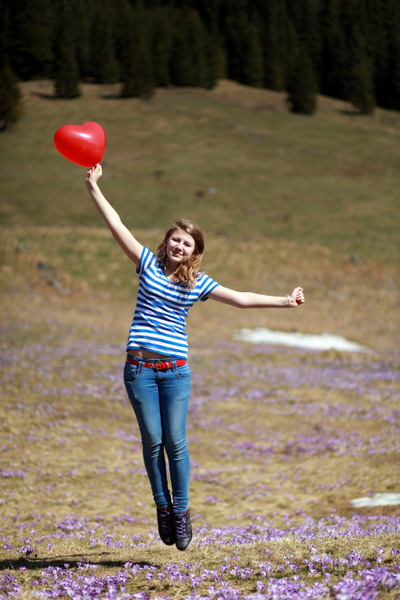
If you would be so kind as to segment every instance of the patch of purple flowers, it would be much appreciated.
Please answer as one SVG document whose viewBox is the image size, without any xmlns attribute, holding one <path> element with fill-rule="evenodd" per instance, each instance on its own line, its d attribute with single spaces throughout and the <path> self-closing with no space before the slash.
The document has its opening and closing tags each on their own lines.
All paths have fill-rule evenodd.
<svg viewBox="0 0 400 600">
<path fill-rule="evenodd" d="M 37 577 L 29 583 L 33 588 L 31 597 L 44 599 L 59 598 L 70 598 L 74 600 L 94 600 L 98 598 L 132 600 L 146 595 L 139 596 L 141 581 L 151 582 L 154 578 L 161 584 L 169 581 L 176 593 L 182 585 L 185 590 L 189 584 L 193 592 L 182 597 L 189 599 L 210 598 L 229 600 L 235 598 L 242 600 L 263 598 L 269 600 L 318 600 L 332 598 L 339 600 L 377 600 L 381 590 L 393 591 L 400 590 L 400 565 L 398 561 L 388 566 L 384 564 L 375 564 L 354 548 L 346 557 L 335 558 L 318 550 L 318 542 L 343 537 L 353 541 L 359 537 L 374 539 L 383 533 L 400 536 L 400 518 L 354 516 L 349 520 L 332 515 L 329 519 L 315 520 L 308 518 L 306 522 L 283 530 L 253 522 L 246 527 L 229 525 L 219 529 L 209 529 L 195 530 L 194 544 L 198 547 L 217 546 L 221 549 L 226 548 L 225 557 L 218 568 L 210 569 L 199 563 L 171 563 L 163 567 L 125 563 L 123 569 L 116 569 L 112 575 L 97 575 L 96 571 L 101 563 L 91 563 L 83 559 L 75 565 L 38 567 Z M 308 573 L 320 579 L 311 584 L 302 579 L 300 572 L 303 567 L 289 555 L 280 566 L 271 560 L 253 561 L 251 565 L 244 566 L 241 562 L 241 549 L 246 550 L 246 557 L 250 548 L 264 548 L 264 556 L 269 557 L 275 543 L 294 541 L 301 539 L 304 547 L 309 549 L 309 556 L 301 562 Z M 0 578 L 0 598 L 16 598 L 24 590 L 16 572 L 3 574 Z M 88 535 L 93 524 L 89 519 L 77 519 L 74 514 L 63 522 L 69 524 L 62 535 L 73 538 L 75 534 L 73 524 L 78 532 Z M 241 591 L 241 582 L 254 588 L 252 593 Z M 376 557 L 385 556 L 385 550 L 380 546 L 376 546 Z M 399 556 L 399 549 L 394 547 L 388 555 L 395 559 Z M 106 545 L 118 541 L 110 534 L 107 540 L 102 542 Z M 157 594 L 157 598 L 172 598 L 169 591 L 166 596 Z M 39 537 L 35 542 L 38 549 L 43 540 Z M 20 546 L 18 552 L 25 551 L 25 547 Z M 130 547 L 128 539 L 124 545 Z M 13 537 L 18 538 L 17 530 Z M 122 541 L 117 546 L 124 546 Z"/>
<path fill-rule="evenodd" d="M 380 593 L 400 593 L 400 544 L 400 517 L 332 514 L 315 519 L 304 510 L 279 514 L 279 526 L 254 513 L 236 513 L 219 527 L 211 526 L 201 513 L 195 521 L 193 546 L 197 562 L 173 562 L 160 566 L 129 562 L 113 567 L 110 574 L 99 574 L 102 553 L 129 553 L 134 549 L 154 550 L 159 542 L 154 524 L 141 513 L 142 486 L 147 485 L 141 457 L 141 444 L 132 419 L 128 424 L 111 416 L 107 428 L 84 412 L 73 420 L 68 398 L 78 398 L 83 407 L 88 402 L 101 403 L 101 409 L 113 416 L 116 402 L 126 407 L 126 400 L 121 388 L 119 348 L 78 341 L 69 347 L 57 344 L 49 332 L 45 341 L 26 344 L 10 355 L 5 345 L 1 347 L 0 361 L 9 368 L 2 370 L 0 385 L 4 398 L 4 437 L 1 448 L 0 492 L 2 506 L 12 506 L 0 521 L 0 536 L 4 569 L 0 577 L 0 600 L 22 597 L 44 600 L 56 598 L 78 600 L 140 600 L 173 598 L 231 600 L 378 600 Z M 281 495 L 297 508 L 296 499 L 285 485 L 300 477 L 302 461 L 345 457 L 350 462 L 361 456 L 392 458 L 400 451 L 400 370 L 393 357 L 378 357 L 375 361 L 338 357 L 331 359 L 317 353 L 283 351 L 281 362 L 247 359 L 240 344 L 231 343 L 227 355 L 213 356 L 214 381 L 210 382 L 200 356 L 193 374 L 193 390 L 188 431 L 191 445 L 193 481 L 205 490 L 201 500 L 210 511 L 217 510 L 225 500 L 218 491 L 227 483 L 237 504 L 244 500 L 258 504 L 273 494 Z M 81 497 L 70 494 L 65 479 L 84 481 L 89 471 L 94 481 L 107 476 L 113 483 L 106 492 L 110 514 L 106 517 L 87 511 Z M 72 439 L 77 436 L 93 446 L 118 442 L 117 451 L 106 461 L 95 453 L 61 471 L 57 457 L 67 458 Z M 12 426 L 14 417 L 24 424 L 24 435 L 31 446 L 46 449 L 49 442 L 55 440 L 59 452 L 45 464 L 31 462 L 21 451 L 21 432 Z M 212 435 L 216 469 L 202 465 L 195 452 L 204 430 Z M 343 490 L 352 483 L 352 476 L 343 474 L 325 484 L 316 476 L 309 493 Z M 38 492 L 51 498 L 53 511 L 21 512 L 21 492 L 29 494 L 34 507 Z M 82 551 L 81 561 L 62 565 L 52 559 L 59 544 L 76 544 Z M 286 432 L 270 426 L 256 415 L 262 409 L 288 423 L 301 420 L 303 427 Z M 22 382 L 24 400 L 14 397 L 14 368 L 35 371 L 33 384 Z M 337 557 L 322 550 L 324 543 L 332 540 L 348 541 L 349 550 Z M 303 551 L 301 559 L 289 553 L 277 559 L 272 549 L 284 544 L 300 544 Z M 126 497 L 126 510 L 111 513 L 117 497 Z M 364 555 L 357 541 L 369 540 L 374 552 Z M 105 372 L 88 357 L 107 358 Z M 27 566 L 37 569 L 25 590 Z M 323 401 L 324 395 L 333 393 L 341 399 L 336 402 Z M 207 555 L 218 554 L 219 565 L 207 563 Z M 134 526 L 145 524 L 148 533 L 141 536 Z M 81 367 L 92 376 L 89 382 L 79 376 Z M 52 373 L 60 373 L 56 391 Z M 151 595 L 142 589 L 147 585 L 156 591 Z M 273 475 L 263 469 L 273 463 Z M 394 471 L 393 481 L 398 481 L 398 472 Z M 15 566 L 7 570 L 7 561 Z"/>
</svg>

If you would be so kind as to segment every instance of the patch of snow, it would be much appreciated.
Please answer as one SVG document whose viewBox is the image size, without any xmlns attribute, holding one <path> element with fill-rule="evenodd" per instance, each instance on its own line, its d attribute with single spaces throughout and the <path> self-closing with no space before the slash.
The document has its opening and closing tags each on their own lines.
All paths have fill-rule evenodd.
<svg viewBox="0 0 400 600">
<path fill-rule="evenodd" d="M 319 335 L 307 334 L 297 332 L 289 333 L 271 330 L 264 328 L 255 328 L 253 329 L 243 328 L 234 333 L 234 339 L 238 341 L 248 342 L 258 344 L 284 345 L 287 346 L 318 350 L 335 350 L 357 352 L 363 352 L 368 350 L 366 348 L 341 336 L 325 333 Z"/>
<path fill-rule="evenodd" d="M 379 493 L 371 496 L 353 499 L 351 502 L 352 506 L 357 508 L 366 507 L 384 506 L 395 505 L 400 505 L 400 493 Z"/>
</svg>

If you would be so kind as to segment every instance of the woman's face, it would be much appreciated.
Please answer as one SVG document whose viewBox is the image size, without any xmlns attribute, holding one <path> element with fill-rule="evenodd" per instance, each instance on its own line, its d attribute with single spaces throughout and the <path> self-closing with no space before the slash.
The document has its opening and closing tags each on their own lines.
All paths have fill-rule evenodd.
<svg viewBox="0 0 400 600">
<path fill-rule="evenodd" d="M 195 242 L 192 236 L 181 229 L 176 228 L 166 242 L 166 253 L 170 266 L 177 267 L 188 260 L 193 255 L 195 248 Z"/>
</svg>

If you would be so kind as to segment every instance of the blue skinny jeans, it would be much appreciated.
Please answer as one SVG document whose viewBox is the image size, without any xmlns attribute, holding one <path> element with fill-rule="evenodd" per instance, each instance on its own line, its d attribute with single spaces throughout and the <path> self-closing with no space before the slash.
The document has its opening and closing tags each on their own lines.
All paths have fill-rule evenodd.
<svg viewBox="0 0 400 600">
<path fill-rule="evenodd" d="M 173 367 L 166 370 L 144 367 L 144 359 L 129 356 L 139 362 L 138 366 L 125 362 L 124 381 L 128 396 L 134 410 L 138 423 L 142 442 L 144 463 L 147 472 L 156 506 L 163 509 L 173 503 L 173 511 L 178 514 L 188 510 L 189 497 L 190 460 L 186 438 L 186 425 L 191 382 L 190 368 L 187 364 L 179 368 L 172 358 Z M 172 499 L 169 491 L 165 451 L 168 459 L 172 491 Z"/>
</svg>

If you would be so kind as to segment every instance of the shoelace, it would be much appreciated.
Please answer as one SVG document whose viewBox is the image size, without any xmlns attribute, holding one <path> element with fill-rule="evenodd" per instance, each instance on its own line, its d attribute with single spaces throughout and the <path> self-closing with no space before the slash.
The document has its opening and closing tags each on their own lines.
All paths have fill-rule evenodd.
<svg viewBox="0 0 400 600">
<path fill-rule="evenodd" d="M 160 519 L 160 527 L 162 531 L 162 532 L 167 534 L 171 531 L 172 525 L 172 516 L 170 511 L 168 510 L 161 510 L 159 511 Z"/>
<path fill-rule="evenodd" d="M 176 537 L 178 538 L 182 538 L 186 537 L 187 533 L 186 528 L 187 512 L 183 513 L 185 514 L 179 515 L 175 515 L 175 527 Z"/>
</svg>

